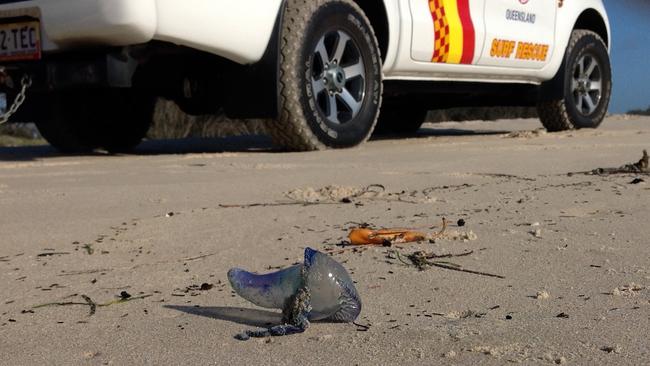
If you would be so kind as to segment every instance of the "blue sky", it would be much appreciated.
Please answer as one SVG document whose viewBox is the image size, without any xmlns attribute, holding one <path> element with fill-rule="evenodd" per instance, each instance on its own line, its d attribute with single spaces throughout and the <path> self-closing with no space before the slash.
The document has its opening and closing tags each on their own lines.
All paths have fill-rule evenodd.
<svg viewBox="0 0 650 366">
<path fill-rule="evenodd" d="M 614 86 L 612 102 L 610 109 L 610 113 L 622 113 L 634 109 L 645 109 L 650 107 L 650 0 L 604 0 L 610 19 L 612 30 L 613 45 L 612 52 L 612 60 L 614 76 Z"/>
</svg>

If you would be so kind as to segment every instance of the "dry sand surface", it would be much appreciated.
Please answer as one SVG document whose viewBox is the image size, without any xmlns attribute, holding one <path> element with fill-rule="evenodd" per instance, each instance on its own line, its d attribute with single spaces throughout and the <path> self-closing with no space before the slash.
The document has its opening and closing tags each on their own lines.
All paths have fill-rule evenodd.
<svg viewBox="0 0 650 366">
<path fill-rule="evenodd" d="M 599 129 L 550 134 L 535 132 L 540 123 L 532 120 L 430 124 L 415 138 L 373 141 L 357 149 L 308 153 L 281 153 L 268 150 L 265 140 L 247 139 L 221 140 L 220 145 L 198 142 L 145 143 L 135 156 L 58 156 L 46 147 L 0 150 L 0 365 L 50 365 L 211 364 L 248 365 L 339 364 L 343 365 L 416 364 L 500 365 L 511 364 L 642 365 L 650 360 L 650 184 L 632 180 L 650 176 L 566 174 L 638 161 L 643 149 L 650 149 L 650 118 L 614 116 Z M 241 331 L 279 321 L 279 313 L 257 308 L 231 293 L 225 274 L 234 265 L 261 272 L 298 262 L 305 247 L 340 250 L 348 229 L 362 222 L 378 227 L 407 227 L 433 232 L 439 230 L 442 216 L 450 220 L 447 236 L 432 243 L 370 248 L 360 252 L 346 251 L 333 256 L 349 270 L 363 299 L 363 310 L 357 324 L 314 323 L 305 334 L 241 342 L 232 337 Z M 502 279 L 432 267 L 421 271 L 396 259 L 395 250 L 407 255 L 419 250 L 441 255 L 470 253 L 463 257 L 444 259 L 465 269 L 502 275 Z M 358 194 L 373 183 L 386 187 L 369 194 Z M 284 205 L 221 207 L 256 203 L 288 203 Z M 123 291 L 132 296 L 131 301 L 116 302 Z M 76 305 L 38 307 L 50 303 L 80 303 Z M 94 310 L 87 301 L 99 304 Z"/>
</svg>

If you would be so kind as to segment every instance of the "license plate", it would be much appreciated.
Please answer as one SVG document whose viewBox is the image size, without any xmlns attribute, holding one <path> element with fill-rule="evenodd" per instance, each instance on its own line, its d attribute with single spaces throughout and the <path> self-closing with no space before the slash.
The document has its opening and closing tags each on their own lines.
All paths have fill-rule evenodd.
<svg viewBox="0 0 650 366">
<path fill-rule="evenodd" d="M 41 57 L 40 25 L 38 21 L 27 21 L 25 22 L 20 22 L 0 24 L 0 62 L 6 61 L 39 60 Z"/>
</svg>

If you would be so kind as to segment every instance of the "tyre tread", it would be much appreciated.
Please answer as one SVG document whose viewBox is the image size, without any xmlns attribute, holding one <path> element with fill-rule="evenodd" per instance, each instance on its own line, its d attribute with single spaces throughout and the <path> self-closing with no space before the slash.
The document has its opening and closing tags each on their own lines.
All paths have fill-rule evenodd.
<svg viewBox="0 0 650 366">
<path fill-rule="evenodd" d="M 299 91 L 303 89 L 300 83 L 300 76 L 294 66 L 297 62 L 304 39 L 304 35 L 312 16 L 322 5 L 338 2 L 354 8 L 365 18 L 366 23 L 371 24 L 359 6 L 351 0 L 287 0 L 285 6 L 282 29 L 281 30 L 278 87 L 279 111 L 278 119 L 269 126 L 269 133 L 276 144 L 291 150 L 306 151 L 324 150 L 328 148 L 311 130 L 304 118 Z M 361 142 L 365 142 L 370 136 L 377 122 L 378 115 L 374 117 L 373 126 Z M 379 45 L 376 37 L 370 28 L 375 45 Z"/>
<path fill-rule="evenodd" d="M 538 115 L 544 127 L 550 132 L 556 132 L 570 130 L 578 128 L 574 123 L 567 109 L 566 102 L 566 97 L 555 100 L 540 102 L 537 106 Z M 570 55 L 581 40 L 586 37 L 591 36 L 595 38 L 604 45 L 605 43 L 601 37 L 596 33 L 592 31 L 584 29 L 578 29 L 573 31 L 566 51 L 566 55 Z M 605 116 L 598 116 L 599 120 L 600 119 Z"/>
</svg>

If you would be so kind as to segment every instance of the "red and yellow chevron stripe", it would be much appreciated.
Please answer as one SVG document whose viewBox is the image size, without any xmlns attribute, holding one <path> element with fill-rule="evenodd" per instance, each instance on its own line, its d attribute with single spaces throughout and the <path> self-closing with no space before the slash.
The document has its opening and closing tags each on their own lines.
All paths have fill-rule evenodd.
<svg viewBox="0 0 650 366">
<path fill-rule="evenodd" d="M 466 64 L 471 64 L 474 58 L 475 46 L 475 39 L 476 35 L 470 11 L 469 0 L 429 0 L 429 6 L 433 20 L 435 36 L 434 55 L 433 53 L 432 62 L 441 63 Z"/>
</svg>

